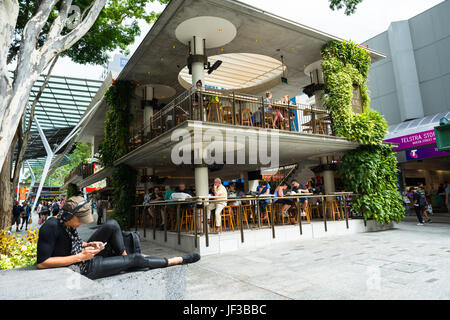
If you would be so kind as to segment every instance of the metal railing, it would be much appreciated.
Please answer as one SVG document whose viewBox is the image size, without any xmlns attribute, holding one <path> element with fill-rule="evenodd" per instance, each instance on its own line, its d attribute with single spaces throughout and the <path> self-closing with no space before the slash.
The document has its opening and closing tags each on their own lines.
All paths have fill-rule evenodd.
<svg viewBox="0 0 450 320">
<path fill-rule="evenodd" d="M 66 183 L 70 180 L 76 176 L 81 176 L 83 180 L 84 179 L 94 174 L 95 172 L 95 164 L 93 163 L 82 163 L 77 167 L 72 170 L 66 177 L 64 180 L 65 184 Z"/>
<path fill-rule="evenodd" d="M 225 201 L 217 197 L 207 196 L 203 197 L 194 197 L 184 200 L 153 201 L 148 206 L 140 205 L 134 206 L 135 212 L 128 217 L 130 226 L 134 226 L 136 231 L 142 226 L 145 239 L 147 231 L 146 211 L 149 207 L 153 209 L 153 218 L 151 218 L 153 234 L 153 239 L 156 240 L 157 208 L 161 209 L 165 219 L 164 230 L 164 241 L 167 242 L 168 228 L 168 209 L 173 207 L 176 211 L 176 232 L 178 236 L 178 244 L 181 244 L 181 233 L 182 221 L 181 210 L 189 206 L 193 211 L 193 230 L 187 234 L 194 233 L 194 244 L 197 249 L 198 245 L 198 239 L 199 235 L 204 235 L 206 246 L 209 247 L 209 231 L 207 213 L 207 206 L 212 203 L 219 203 Z M 324 224 L 324 229 L 327 233 L 327 213 L 330 213 L 330 218 L 333 204 L 335 204 L 343 214 L 347 229 L 349 228 L 349 215 L 353 218 L 352 206 L 352 202 L 358 195 L 351 192 L 340 192 L 329 195 L 319 195 L 309 194 L 284 196 L 282 199 L 290 199 L 295 202 L 297 222 L 299 229 L 299 234 L 303 235 L 301 209 L 300 200 L 307 198 L 309 202 L 313 202 L 319 213 L 322 212 L 322 220 Z M 261 201 L 268 200 L 270 208 L 267 212 L 269 221 L 268 225 L 272 230 L 272 237 L 276 238 L 275 216 L 280 213 L 274 211 L 275 199 L 273 195 L 262 195 L 258 196 L 247 196 L 240 198 L 228 198 L 226 202 L 233 202 L 238 201 L 240 204 L 236 206 L 238 210 L 239 226 L 242 244 L 244 241 L 244 229 L 243 208 L 247 205 L 251 205 L 254 213 L 252 229 L 262 229 L 264 224 L 260 209 Z"/>
<path fill-rule="evenodd" d="M 153 117 L 144 123 L 142 127 L 131 131 L 130 151 L 184 122 L 189 120 L 264 128 L 270 128 L 279 130 L 331 136 L 334 135 L 331 124 L 331 119 L 328 111 L 324 109 L 319 109 L 312 106 L 299 104 L 285 104 L 272 101 L 268 103 L 261 97 L 215 89 L 203 88 L 199 89 L 192 87 L 184 92 L 158 112 L 154 113 Z"/>
</svg>

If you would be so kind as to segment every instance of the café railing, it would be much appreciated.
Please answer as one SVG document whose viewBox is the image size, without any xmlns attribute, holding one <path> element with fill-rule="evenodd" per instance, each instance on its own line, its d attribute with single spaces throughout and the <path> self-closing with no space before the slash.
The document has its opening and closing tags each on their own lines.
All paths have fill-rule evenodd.
<svg viewBox="0 0 450 320">
<path fill-rule="evenodd" d="M 211 203 L 239 201 L 239 226 L 242 244 L 244 240 L 242 202 L 254 202 L 255 209 L 255 213 L 257 220 L 257 229 L 261 229 L 261 219 L 259 211 L 259 201 L 264 200 L 269 200 L 271 208 L 270 213 L 270 224 L 272 231 L 272 238 L 276 237 L 273 205 L 274 195 L 261 195 L 259 196 L 247 196 L 239 198 L 229 198 L 225 200 L 222 198 L 210 196 L 198 197 L 194 197 L 184 200 L 153 201 L 149 205 L 136 205 L 134 215 L 135 230 L 138 231 L 138 216 L 142 216 L 143 220 L 142 223 L 144 238 L 146 237 L 146 214 L 145 210 L 142 215 L 140 210 L 144 210 L 149 207 L 155 209 L 156 207 L 160 207 L 163 211 L 165 223 L 164 228 L 164 241 L 167 242 L 167 224 L 168 219 L 167 215 L 169 206 L 176 207 L 176 232 L 178 236 L 178 244 L 181 244 L 181 205 L 193 204 L 193 220 L 194 244 L 197 249 L 198 245 L 200 211 L 203 219 L 203 233 L 205 237 L 206 246 L 209 247 L 209 235 L 207 213 L 206 206 Z M 347 203 L 359 195 L 349 192 L 337 192 L 329 195 L 317 195 L 308 193 L 293 195 L 287 195 L 281 198 L 286 199 L 298 200 L 308 198 L 308 201 L 315 199 L 318 203 L 319 199 L 322 207 L 322 213 L 325 233 L 328 231 L 327 224 L 327 207 L 326 202 L 329 199 L 338 201 L 341 212 L 345 214 L 346 228 L 349 229 L 349 207 Z M 299 202 L 296 205 L 297 209 L 299 233 L 302 235 L 303 231 L 301 211 L 301 206 Z M 153 219 L 153 239 L 156 240 L 156 214 L 154 210 Z M 130 215 L 129 222 L 133 221 Z M 139 211 L 138 215 L 135 211 Z"/>
<path fill-rule="evenodd" d="M 216 89 L 204 88 L 199 89 L 192 87 L 184 92 L 158 111 L 156 111 L 150 119 L 144 119 L 142 126 L 131 130 L 130 147 L 131 151 L 182 123 L 189 120 L 218 123 L 265 128 L 270 127 L 277 112 L 281 111 L 288 125 L 280 126 L 280 130 L 323 135 L 334 135 L 329 114 L 327 110 L 303 104 L 285 104 L 274 101 L 270 102 L 272 114 L 266 112 L 267 104 L 262 97 Z"/>
</svg>

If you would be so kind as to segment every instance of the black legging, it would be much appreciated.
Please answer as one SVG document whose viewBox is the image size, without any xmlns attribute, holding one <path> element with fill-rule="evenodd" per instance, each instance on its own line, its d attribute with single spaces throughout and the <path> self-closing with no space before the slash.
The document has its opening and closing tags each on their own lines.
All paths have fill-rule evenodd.
<svg viewBox="0 0 450 320">
<path fill-rule="evenodd" d="M 106 247 L 90 261 L 89 267 L 86 276 L 91 279 L 96 279 L 106 277 L 117 274 L 123 271 L 141 268 L 153 269 L 158 268 L 163 268 L 168 266 L 168 260 L 165 258 L 149 257 L 145 257 L 141 254 L 137 253 L 132 253 L 125 256 L 121 256 L 125 249 L 122 233 L 119 224 L 114 220 L 110 220 L 105 224 L 104 224 L 95 231 L 89 239 L 88 242 L 98 241 L 107 242 Z"/>
<path fill-rule="evenodd" d="M 415 212 L 418 219 L 419 223 L 423 223 L 423 218 L 421 213 L 423 210 L 423 208 L 419 206 L 414 206 Z"/>
</svg>

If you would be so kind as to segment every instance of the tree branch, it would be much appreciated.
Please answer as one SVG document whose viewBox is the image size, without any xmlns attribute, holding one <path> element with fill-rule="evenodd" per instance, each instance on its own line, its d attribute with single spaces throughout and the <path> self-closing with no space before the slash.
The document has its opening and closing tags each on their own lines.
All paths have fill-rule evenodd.
<svg viewBox="0 0 450 320">
<path fill-rule="evenodd" d="M 32 124 L 34 117 L 35 108 L 42 94 L 48 83 L 51 76 L 52 71 L 59 57 L 59 53 L 53 60 L 49 70 L 43 83 L 41 86 L 39 91 L 36 96 L 30 109 L 30 114 L 27 125 L 27 129 L 25 131 L 23 125 L 25 118 L 26 112 L 23 113 L 22 123 L 19 126 L 17 130 L 20 130 L 19 139 L 18 158 L 17 156 L 15 170 L 13 181 L 13 185 L 17 185 L 19 180 L 20 176 L 16 174 L 18 167 L 20 172 L 20 168 L 22 167 L 24 155 L 27 148 L 31 130 Z"/>
</svg>

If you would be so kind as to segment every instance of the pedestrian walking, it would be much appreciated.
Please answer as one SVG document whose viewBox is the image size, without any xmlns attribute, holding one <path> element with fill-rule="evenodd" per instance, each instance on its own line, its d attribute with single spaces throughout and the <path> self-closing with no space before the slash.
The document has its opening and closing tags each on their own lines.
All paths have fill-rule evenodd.
<svg viewBox="0 0 450 320">
<path fill-rule="evenodd" d="M 20 221 L 21 217 L 21 207 L 19 203 L 20 202 L 16 200 L 14 203 L 13 207 L 12 216 L 12 221 L 11 225 L 13 226 L 16 225 L 16 232 L 20 231 L 19 230 Z M 12 227 L 11 228 L 12 230 Z"/>
<path fill-rule="evenodd" d="M 405 212 L 405 216 L 409 216 L 410 210 L 410 206 L 411 202 L 408 196 L 408 192 L 405 190 L 402 195 L 403 197 L 403 203 Z"/>
<path fill-rule="evenodd" d="M 21 214 L 22 223 L 20 227 L 20 230 L 22 230 L 24 223 L 25 225 L 25 229 L 26 231 L 28 227 L 28 223 L 30 215 L 31 208 L 27 201 L 25 200 L 22 205 Z"/>
<path fill-rule="evenodd" d="M 102 200 L 100 199 L 98 199 L 96 204 L 97 212 L 97 225 L 101 225 L 102 224 L 103 210 L 104 209 Z"/>
<path fill-rule="evenodd" d="M 414 206 L 416 214 L 417 217 L 419 222 L 417 225 L 423 225 L 424 223 L 423 216 L 427 217 L 427 222 L 431 222 L 431 218 L 430 220 L 426 213 L 427 202 L 424 189 L 423 188 L 423 184 L 422 184 L 417 188 L 416 188 L 413 196 L 414 202 Z"/>
<path fill-rule="evenodd" d="M 60 208 L 58 203 L 56 199 L 55 198 L 52 202 L 51 207 L 51 215 L 53 216 L 57 216 L 59 213 Z"/>
</svg>

